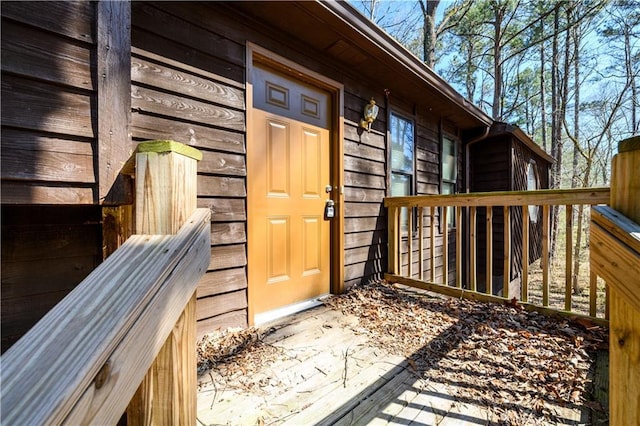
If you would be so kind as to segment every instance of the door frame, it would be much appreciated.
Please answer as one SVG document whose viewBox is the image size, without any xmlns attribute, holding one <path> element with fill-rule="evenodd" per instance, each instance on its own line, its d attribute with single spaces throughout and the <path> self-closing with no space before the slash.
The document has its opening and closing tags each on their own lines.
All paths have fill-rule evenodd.
<svg viewBox="0 0 640 426">
<path fill-rule="evenodd" d="M 336 207 L 336 213 L 330 224 L 330 292 L 335 295 L 344 292 L 345 261 L 344 254 L 344 151 L 343 143 L 344 137 L 344 85 L 251 42 L 246 43 L 246 122 L 245 126 L 247 142 L 253 138 L 252 130 L 253 116 L 253 89 L 252 78 L 254 62 L 263 64 L 291 77 L 308 83 L 327 91 L 330 95 L 331 108 L 330 127 L 330 181 L 333 188 L 331 195 Z M 253 325 L 255 312 L 253 307 L 251 283 L 251 260 L 248 256 L 247 263 L 247 277 L 248 321 L 249 325 Z M 247 167 L 247 191 L 249 191 L 248 183 L 252 176 L 251 170 Z M 251 220 L 248 200 L 247 196 L 247 221 Z M 252 244 L 247 234 L 247 245 Z"/>
</svg>

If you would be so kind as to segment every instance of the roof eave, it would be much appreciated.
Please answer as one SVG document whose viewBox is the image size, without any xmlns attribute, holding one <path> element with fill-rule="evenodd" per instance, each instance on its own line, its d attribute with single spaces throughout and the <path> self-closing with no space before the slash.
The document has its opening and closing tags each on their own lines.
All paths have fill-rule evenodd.
<svg viewBox="0 0 640 426">
<path fill-rule="evenodd" d="M 399 63 L 416 77 L 423 81 L 444 97 L 467 113 L 482 125 L 490 126 L 494 120 L 477 106 L 465 98 L 436 73 L 428 67 L 418 58 L 379 27 L 365 17 L 354 8 L 346 2 L 333 0 L 325 1 L 315 1 L 351 28 L 356 31 L 370 43 L 386 53 L 390 59 Z"/>
</svg>

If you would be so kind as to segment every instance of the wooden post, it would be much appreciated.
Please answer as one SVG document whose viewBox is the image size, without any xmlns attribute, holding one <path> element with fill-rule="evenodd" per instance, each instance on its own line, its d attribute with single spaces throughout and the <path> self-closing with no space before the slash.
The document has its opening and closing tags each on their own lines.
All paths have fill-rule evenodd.
<svg viewBox="0 0 640 426">
<path fill-rule="evenodd" d="M 508 299 L 511 297 L 509 289 L 511 279 L 511 227 L 510 210 L 509 206 L 504 206 L 503 209 L 504 222 L 503 227 L 503 288 L 503 297 Z"/>
<path fill-rule="evenodd" d="M 493 267 L 493 206 L 487 206 L 486 209 L 486 278 L 486 286 L 485 290 L 486 294 L 492 295 L 493 293 L 492 287 L 493 283 L 492 281 Z"/>
<path fill-rule="evenodd" d="M 608 296 L 610 315 L 610 363 L 609 367 L 610 387 L 609 397 L 610 421 L 611 425 L 626 424 L 638 424 L 640 420 L 640 355 L 640 309 L 626 299 L 614 283 L 610 282 Z M 636 223 L 640 223 L 640 172 L 640 137 L 637 136 L 620 142 L 619 153 L 613 158 L 612 169 L 610 206 Z M 625 285 L 636 287 L 630 290 L 636 294 L 640 294 L 640 280 L 636 279 L 626 280 Z"/>
<path fill-rule="evenodd" d="M 203 155 L 194 148 L 172 141 L 153 141 L 138 144 L 136 158 L 135 207 L 136 234 L 176 234 L 196 208 L 197 198 L 197 162 Z M 128 425 L 157 425 L 172 424 L 191 425 L 196 424 L 197 369 L 196 350 L 196 323 L 195 310 L 196 296 L 194 292 L 183 313 L 156 358 L 127 409 Z"/>
<path fill-rule="evenodd" d="M 400 244 L 398 243 L 400 232 L 398 223 L 399 219 L 399 208 L 394 206 L 389 208 L 388 213 L 388 231 L 389 235 L 388 246 L 388 268 L 391 274 L 401 274 L 399 257 Z"/>
</svg>

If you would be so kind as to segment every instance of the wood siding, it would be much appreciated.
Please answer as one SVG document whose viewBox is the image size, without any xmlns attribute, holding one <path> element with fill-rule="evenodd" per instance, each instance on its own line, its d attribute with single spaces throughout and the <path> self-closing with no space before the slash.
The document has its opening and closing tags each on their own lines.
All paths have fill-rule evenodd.
<svg viewBox="0 0 640 426">
<path fill-rule="evenodd" d="M 247 42 L 252 42 L 344 85 L 342 118 L 344 162 L 344 235 L 344 288 L 380 279 L 387 266 L 387 219 L 382 200 L 388 193 L 388 146 L 386 117 L 390 106 L 413 112 L 416 125 L 416 194 L 440 193 L 440 142 L 443 131 L 456 135 L 460 131 L 421 105 L 402 105 L 401 101 L 385 95 L 386 82 L 368 81 L 348 61 L 357 60 L 348 42 L 332 40 L 324 50 L 312 49 L 297 37 L 287 34 L 287 23 L 275 22 L 279 29 L 248 15 L 241 3 L 193 2 L 112 3 L 130 5 L 131 10 L 114 6 L 113 15 L 120 27 L 111 27 L 99 19 L 109 11 L 109 4 L 82 2 L 2 2 L 2 202 L 28 204 L 113 204 L 126 199 L 126 187 L 112 187 L 124 153 L 128 155 L 138 141 L 153 139 L 171 139 L 194 146 L 204 153 L 198 168 L 198 206 L 212 210 L 210 268 L 198 287 L 197 311 L 199 334 L 218 327 L 247 325 L 247 238 L 246 97 L 245 86 Z M 380 103 L 381 111 L 370 133 L 358 128 L 364 106 L 372 96 Z M 110 63 L 106 40 L 115 40 L 120 57 L 126 57 L 127 72 L 121 69 L 125 62 Z M 442 275 L 442 236 L 437 233 L 435 266 L 425 262 L 425 272 L 434 268 Z M 123 55 L 122 44 L 128 41 L 122 30 L 126 25 L 130 18 L 131 55 Z M 326 36 L 320 31 L 311 35 L 315 43 Z M 126 101 L 117 102 L 124 85 L 127 90 Z M 452 262 L 448 268 L 450 281 L 455 273 Z M 450 233 L 450 250 L 455 247 Z"/>
<path fill-rule="evenodd" d="M 166 138 L 188 143 L 202 150 L 205 158 L 199 164 L 199 205 L 212 210 L 212 250 L 211 265 L 198 290 L 198 306 L 199 334 L 217 327 L 247 325 L 246 195 L 245 132 L 246 125 L 245 102 L 246 42 L 250 41 L 344 84 L 344 230 L 345 288 L 380 279 L 386 268 L 386 212 L 381 202 L 387 193 L 387 162 L 386 111 L 383 91 L 359 81 L 357 73 L 321 52 L 311 51 L 297 40 L 237 12 L 233 6 L 216 4 L 192 3 L 187 7 L 178 3 L 132 3 L 132 133 L 135 140 Z M 440 141 L 439 118 L 434 116 L 417 118 L 416 186 L 419 194 L 439 193 L 440 171 Z M 380 102 L 381 110 L 370 133 L 358 128 L 364 106 L 372 95 Z M 441 271 L 442 256 L 438 256 L 436 266 Z"/>
<path fill-rule="evenodd" d="M 90 204 L 94 202 L 98 183 L 94 157 L 96 146 L 96 110 L 92 106 L 96 101 L 95 63 L 96 45 L 95 28 L 96 12 L 94 4 L 87 2 L 58 2 L 46 3 L 30 2 L 2 2 L 2 58 L 1 62 L 2 76 L 2 203 L 23 204 Z"/>
<path fill-rule="evenodd" d="M 121 2 L 2 2 L 2 121 L 2 162 L 1 166 L 2 191 L 1 200 L 3 204 L 124 204 L 133 202 L 130 181 L 120 175 L 120 169 L 131 153 L 129 130 L 129 5 Z"/>
<path fill-rule="evenodd" d="M 486 139 L 472 146 L 470 152 L 470 184 L 471 192 L 511 191 L 520 191 L 527 190 L 527 169 L 530 161 L 534 159 L 540 181 L 540 189 L 548 188 L 548 180 L 549 162 L 537 155 L 522 142 L 510 135 L 504 134 Z M 493 211 L 493 258 L 494 294 L 498 294 L 502 287 L 504 248 L 504 216 L 502 208 L 495 207 Z M 522 208 L 511 208 L 511 220 L 512 256 L 510 276 L 512 280 L 518 277 L 522 270 L 522 245 L 518 242 L 522 241 Z M 479 209 L 477 215 L 477 246 L 479 289 L 484 292 L 486 272 L 486 210 Z M 540 258 L 542 246 L 542 220 L 536 223 L 529 221 L 529 261 L 533 262 Z"/>
<path fill-rule="evenodd" d="M 217 327 L 247 326 L 246 224 L 245 103 L 244 76 L 244 45 L 217 34 L 215 20 L 204 28 L 191 21 L 193 17 L 185 8 L 163 3 L 149 4 L 132 2 L 132 52 L 131 67 L 132 137 L 137 141 L 152 139 L 171 139 L 194 146 L 204 154 L 198 165 L 198 207 L 210 208 L 212 215 L 210 265 L 197 290 L 197 312 L 199 335 Z"/>
<path fill-rule="evenodd" d="M 101 241 L 100 208 L 92 206 L 81 207 L 33 206 L 2 206 L 2 254 L 1 303 L 2 351 L 4 351 L 35 324 L 42 316 L 65 296 L 95 268 L 102 261 Z"/>
</svg>

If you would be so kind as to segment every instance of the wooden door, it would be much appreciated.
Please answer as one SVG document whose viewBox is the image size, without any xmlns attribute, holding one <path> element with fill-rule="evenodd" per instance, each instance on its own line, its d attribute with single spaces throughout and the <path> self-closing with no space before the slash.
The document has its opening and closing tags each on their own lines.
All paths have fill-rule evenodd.
<svg viewBox="0 0 640 426">
<path fill-rule="evenodd" d="M 247 144 L 248 194 L 248 263 L 250 312 L 254 315 L 277 309 L 329 293 L 330 285 L 330 222 L 324 217 L 325 203 L 332 195 L 325 190 L 330 183 L 330 95 L 321 89 L 255 64 L 252 73 L 253 95 L 253 107 L 249 124 L 252 130 Z"/>
</svg>

